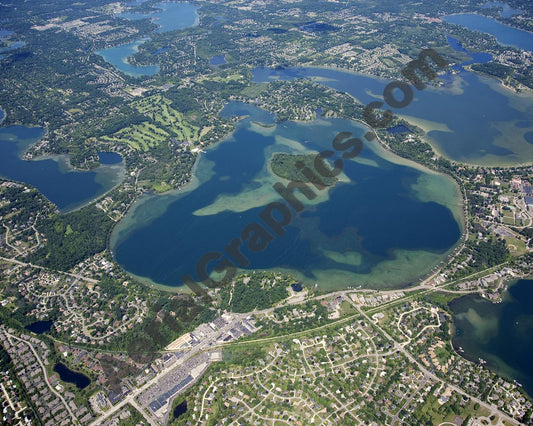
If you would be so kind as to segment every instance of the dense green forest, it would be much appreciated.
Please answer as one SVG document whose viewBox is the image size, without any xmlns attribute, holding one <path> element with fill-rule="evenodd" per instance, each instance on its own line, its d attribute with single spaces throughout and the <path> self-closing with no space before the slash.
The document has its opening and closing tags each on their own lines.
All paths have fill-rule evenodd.
<svg viewBox="0 0 533 426">
<path fill-rule="evenodd" d="M 290 277 L 266 272 L 258 272 L 250 274 L 245 274 L 238 277 L 235 281 L 234 285 L 229 285 L 221 290 L 221 308 L 229 310 L 233 312 L 244 313 L 252 311 L 255 309 L 263 309 L 271 307 L 289 296 L 287 288 L 294 280 Z"/>
<path fill-rule="evenodd" d="M 37 225 L 40 231 L 45 235 L 46 245 L 28 256 L 27 261 L 54 269 L 65 271 L 71 268 L 91 255 L 105 251 L 109 234 L 114 223 L 103 211 L 92 205 L 80 210 L 63 215 L 55 214 L 50 217 L 39 220 Z"/>
<path fill-rule="evenodd" d="M 473 250 L 475 263 L 478 268 L 486 268 L 497 265 L 505 261 L 509 253 L 504 240 L 491 238 L 486 241 L 479 241 L 476 243 L 469 243 Z"/>
<path fill-rule="evenodd" d="M 5 185 L 0 190 L 0 199 L 3 201 L 0 204 L 0 217 L 9 218 L 6 223 L 19 226 L 25 225 L 29 221 L 38 214 L 46 214 L 53 211 L 53 206 L 35 189 L 21 185 Z M 0 178 L 0 184 L 6 182 Z"/>
<path fill-rule="evenodd" d="M 504 65 L 493 62 L 481 64 L 473 64 L 472 67 L 475 71 L 483 72 L 489 75 L 497 77 L 501 79 L 504 79 L 513 73 L 512 68 Z"/>
<path fill-rule="evenodd" d="M 509 250 L 508 250 L 504 240 L 490 237 L 486 240 L 471 240 L 467 241 L 465 247 L 466 249 L 463 254 L 465 258 L 468 254 L 470 257 L 467 268 L 459 269 L 455 272 L 455 278 L 460 278 L 485 269 L 501 264 L 509 259 Z"/>
<path fill-rule="evenodd" d="M 272 158 L 270 164 L 273 173 L 282 178 L 295 182 L 311 183 L 324 186 L 333 186 L 337 181 L 337 177 L 322 176 L 317 170 L 315 166 L 317 161 L 323 164 L 323 160 L 316 154 L 297 154 L 275 153 Z M 330 166 L 325 166 L 328 170 Z"/>
</svg>

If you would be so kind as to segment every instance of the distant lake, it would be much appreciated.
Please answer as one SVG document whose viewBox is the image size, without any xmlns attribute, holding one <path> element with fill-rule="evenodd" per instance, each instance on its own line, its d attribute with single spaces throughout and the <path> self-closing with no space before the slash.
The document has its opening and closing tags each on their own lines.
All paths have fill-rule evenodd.
<svg viewBox="0 0 533 426">
<path fill-rule="evenodd" d="M 213 66 L 222 65 L 226 63 L 225 56 L 225 54 L 222 55 L 214 56 L 210 59 L 209 63 Z"/>
<path fill-rule="evenodd" d="M 490 62 L 493 58 L 491 54 L 483 52 L 471 52 L 467 51 L 461 43 L 456 39 L 447 35 L 446 37 L 449 44 L 454 50 L 462 52 L 467 54 L 472 58 L 456 66 L 454 66 L 457 71 L 462 71 L 461 67 L 477 63 L 485 63 Z"/>
<path fill-rule="evenodd" d="M 7 43 L 8 45 L 4 47 L 0 47 L 0 61 L 8 56 L 7 53 L 25 46 L 25 42 L 21 41 L 8 41 Z M 0 29 L 0 41 L 2 42 L 6 42 L 6 38 L 15 33 L 12 31 Z"/>
<path fill-rule="evenodd" d="M 470 30 L 482 32 L 493 35 L 500 44 L 517 47 L 529 51 L 533 51 L 533 33 L 506 25 L 499 22 L 492 18 L 472 13 L 458 14 L 444 16 L 443 19 L 446 22 L 462 26 Z"/>
<path fill-rule="evenodd" d="M 487 366 L 495 371 L 521 383 L 530 396 L 533 396 L 533 366 L 531 359 L 533 352 L 533 280 L 520 280 L 511 286 L 505 295 L 503 303 L 495 304 L 477 295 L 470 295 L 455 300 L 450 303 L 455 327 L 455 333 L 453 337 L 453 344 L 456 350 L 460 347 L 464 350 L 463 354 L 466 358 L 476 362 L 481 358 L 487 361 Z"/>
<path fill-rule="evenodd" d="M 171 48 L 166 46 L 164 47 L 163 47 L 151 53 L 151 55 L 157 55 L 165 52 Z"/>
<path fill-rule="evenodd" d="M 68 211 L 80 207 L 108 191 L 123 180 L 124 172 L 124 166 L 121 156 L 115 153 L 102 153 L 100 157 L 104 164 L 95 170 L 85 172 L 73 170 L 69 164 L 69 156 L 59 155 L 39 158 L 29 161 L 21 159 L 23 152 L 40 139 L 44 132 L 41 128 L 32 128 L 21 126 L 11 126 L 0 129 L 0 176 L 13 180 L 27 183 L 35 187 L 62 211 Z"/>
<path fill-rule="evenodd" d="M 412 133 L 412 131 L 407 127 L 403 125 L 396 125 L 392 127 L 385 130 L 392 134 L 407 133 Z"/>
<path fill-rule="evenodd" d="M 53 321 L 38 321 L 33 323 L 26 326 L 25 328 L 30 331 L 36 334 L 42 334 L 50 330 L 53 324 Z"/>
<path fill-rule="evenodd" d="M 57 363 L 53 370 L 59 374 L 61 380 L 65 382 L 75 384 L 78 389 L 83 389 L 87 387 L 91 382 L 90 378 L 83 374 L 72 370 L 68 368 L 68 367 L 61 363 Z"/>
<path fill-rule="evenodd" d="M 166 32 L 190 27 L 196 25 L 198 21 L 198 16 L 197 11 L 199 7 L 195 5 L 187 3 L 162 2 L 154 5 L 154 8 L 162 10 L 151 13 L 146 13 L 124 12 L 115 16 L 132 20 L 145 19 L 150 18 L 155 24 L 160 25 L 156 32 Z"/>
<path fill-rule="evenodd" d="M 101 50 L 96 52 L 104 58 L 104 60 L 111 64 L 120 71 L 133 77 L 150 76 L 157 74 L 159 71 L 159 65 L 133 65 L 127 62 L 127 58 L 134 55 L 138 51 L 138 47 L 149 39 L 143 38 L 127 44 Z"/>
<path fill-rule="evenodd" d="M 142 13 L 125 12 L 116 16 L 131 20 L 151 18 L 159 27 L 155 32 L 166 32 L 191 27 L 197 24 L 198 20 L 197 6 L 187 3 L 180 3 L 164 2 L 153 5 L 161 11 L 146 14 Z M 122 72 L 133 77 L 152 76 L 159 72 L 159 65 L 133 65 L 128 63 L 127 59 L 138 51 L 139 46 L 149 39 L 143 38 L 127 44 L 96 51 L 100 55 L 109 63 Z M 161 48 L 160 51 L 153 52 L 153 55 L 164 52 Z"/>
<path fill-rule="evenodd" d="M 507 4 L 502 2 L 494 1 L 482 5 L 483 8 L 492 8 L 494 7 L 501 8 L 500 16 L 504 18 L 509 18 L 522 12 L 518 9 L 514 9 L 512 8 Z"/>
<path fill-rule="evenodd" d="M 121 155 L 117 153 L 113 152 L 100 152 L 99 155 L 99 162 L 103 165 L 109 165 L 118 164 L 122 162 L 123 160 Z"/>
<path fill-rule="evenodd" d="M 461 232 L 461 198 L 455 182 L 448 177 L 430 172 L 385 151 L 377 144 L 368 143 L 359 158 L 346 162 L 342 179 L 332 188 L 319 192 L 315 200 L 306 202 L 306 209 L 292 220 L 284 237 L 274 239 L 264 251 L 254 253 L 243 247 L 243 254 L 250 259 L 249 269 L 271 269 L 288 271 L 307 284 L 318 283 L 318 289 L 328 290 L 350 286 L 385 287 L 405 286 L 430 270 L 446 256 L 459 240 Z M 187 188 L 160 196 L 147 196 L 137 202 L 112 233 L 111 246 L 117 261 L 131 273 L 156 283 L 175 287 L 181 285 L 181 275 L 188 273 L 195 277 L 196 262 L 209 251 L 222 251 L 249 224 L 260 221 L 259 214 L 269 202 L 283 200 L 271 185 L 281 180 L 270 171 L 270 158 L 275 152 L 306 153 L 331 149 L 331 141 L 339 131 L 349 131 L 360 137 L 367 128 L 348 120 L 318 119 L 309 123 L 282 122 L 276 124 L 273 116 L 260 109 L 238 103 L 230 103 L 224 111 L 224 116 L 250 116 L 238 124 L 237 129 L 226 141 L 208 149 L 200 158 L 195 169 L 195 179 Z"/>
<path fill-rule="evenodd" d="M 10 43 L 9 42 L 9 46 L 0 48 L 0 61 L 8 56 L 7 53 L 25 46 L 26 43 L 22 41 L 15 41 Z"/>
<path fill-rule="evenodd" d="M 524 136 L 533 129 L 533 96 L 529 93 L 517 94 L 505 88 L 496 80 L 460 69 L 458 74 L 440 76 L 444 81 L 444 87 L 438 88 L 427 87 L 424 91 L 415 91 L 414 102 L 402 109 L 391 109 L 394 114 L 421 128 L 426 132 L 428 141 L 439 152 L 452 160 L 483 165 L 514 165 L 533 162 L 533 147 Z M 306 78 L 340 91 L 349 93 L 365 105 L 372 101 L 381 100 L 383 91 L 388 81 L 368 76 L 338 70 L 307 67 L 282 69 L 260 68 L 253 69 L 253 82 L 262 82 Z"/>
</svg>

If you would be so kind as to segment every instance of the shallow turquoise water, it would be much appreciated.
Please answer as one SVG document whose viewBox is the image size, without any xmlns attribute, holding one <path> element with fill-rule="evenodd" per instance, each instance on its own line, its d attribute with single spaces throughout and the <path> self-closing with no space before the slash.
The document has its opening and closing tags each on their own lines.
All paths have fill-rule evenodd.
<svg viewBox="0 0 533 426">
<path fill-rule="evenodd" d="M 408 284 L 438 263 L 459 239 L 461 231 L 452 211 L 460 201 L 454 184 L 450 179 L 386 160 L 376 147 L 368 144 L 358 159 L 344 162 L 344 178 L 331 189 L 319 191 L 315 188 L 316 200 L 305 202 L 305 209 L 299 215 L 294 212 L 283 236 L 273 238 L 266 249 L 255 253 L 243 242 L 242 254 L 251 262 L 238 267 L 256 269 L 284 269 L 294 273 L 308 283 L 317 282 L 324 290 L 349 286 L 395 287 Z M 200 258 L 208 252 L 220 252 L 251 223 L 263 223 L 259 215 L 270 202 L 285 201 L 271 186 L 279 180 L 269 172 L 269 159 L 273 152 L 310 152 L 330 149 L 334 136 L 341 131 L 349 131 L 360 137 L 366 129 L 346 120 L 320 120 L 307 124 L 290 122 L 273 124 L 273 118 L 263 111 L 239 104 L 232 104 L 228 113 L 238 115 L 251 114 L 228 140 L 207 151 L 198 162 L 198 184 L 190 190 L 168 195 L 148 197 L 138 204 L 117 227 L 112 238 L 112 248 L 118 262 L 134 274 L 168 286 L 180 286 L 182 274 L 196 275 L 195 266 Z M 208 267 L 209 273 L 218 262 L 212 262 Z M 444 206 L 444 200 L 449 200 L 454 206 Z M 253 124 L 257 122 L 268 123 L 267 127 Z"/>
<path fill-rule="evenodd" d="M 402 109 L 391 108 L 393 113 L 422 128 L 427 132 L 428 140 L 441 153 L 452 160 L 484 165 L 512 165 L 533 162 L 533 146 L 527 141 L 525 136 L 528 131 L 533 131 L 533 98 L 530 94 L 518 95 L 502 87 L 494 80 L 464 70 L 454 75 L 449 74 L 441 76 L 445 86 L 438 88 L 427 88 L 421 91 L 414 90 L 414 100 L 406 107 Z M 381 100 L 383 91 L 389 81 L 343 71 L 319 68 L 305 67 L 276 70 L 269 68 L 256 68 L 253 72 L 254 82 L 265 82 L 277 79 L 290 80 L 297 78 L 307 78 L 343 92 L 349 93 L 365 105 L 373 101 Z"/>
</svg>

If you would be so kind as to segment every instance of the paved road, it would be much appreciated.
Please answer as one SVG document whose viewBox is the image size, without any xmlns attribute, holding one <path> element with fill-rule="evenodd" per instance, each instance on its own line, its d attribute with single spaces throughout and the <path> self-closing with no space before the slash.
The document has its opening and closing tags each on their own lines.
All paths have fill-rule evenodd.
<svg viewBox="0 0 533 426">
<path fill-rule="evenodd" d="M 393 339 L 386 331 L 374 324 L 370 317 L 364 312 L 360 308 L 356 307 L 360 314 L 370 323 L 375 325 L 392 344 L 394 344 L 395 348 L 403 354 L 413 363 L 417 365 L 420 370 L 426 377 L 430 377 L 434 380 L 447 386 L 461 395 L 470 399 L 477 403 L 481 406 L 489 410 L 492 414 L 496 414 L 511 424 L 519 425 L 519 422 L 502 412 L 495 407 L 467 393 L 460 388 L 443 380 L 428 370 L 409 352 L 400 344 Z"/>
<path fill-rule="evenodd" d="M 71 417 L 73 423 L 78 424 L 77 418 L 72 411 L 67 403 L 61 395 L 52 387 L 48 378 L 47 372 L 45 367 L 36 351 L 31 343 L 14 335 L 10 334 L 6 331 L 4 331 L 6 335 L 9 338 L 20 341 L 28 345 L 28 346 L 34 355 L 38 362 L 41 368 L 44 375 L 45 382 L 49 388 L 51 392 L 57 396 L 62 402 Z"/>
<path fill-rule="evenodd" d="M 53 273 L 56 273 L 72 277 L 81 280 L 97 284 L 100 281 L 90 278 L 77 274 L 73 274 L 65 272 L 53 270 L 48 268 L 37 265 L 22 262 L 15 259 L 7 258 L 0 256 L 0 260 L 4 260 L 4 261 L 16 264 L 23 266 L 49 271 Z"/>
<path fill-rule="evenodd" d="M 145 412 L 143 407 L 138 404 L 135 400 L 131 400 L 133 401 L 130 401 L 131 405 L 140 412 L 148 423 L 153 426 L 160 426 L 154 419 Z"/>
</svg>

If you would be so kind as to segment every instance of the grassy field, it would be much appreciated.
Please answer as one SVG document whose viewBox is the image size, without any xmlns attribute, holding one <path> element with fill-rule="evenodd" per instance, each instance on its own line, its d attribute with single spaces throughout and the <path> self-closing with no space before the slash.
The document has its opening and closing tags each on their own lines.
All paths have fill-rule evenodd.
<svg viewBox="0 0 533 426">
<path fill-rule="evenodd" d="M 215 81 L 217 82 L 226 83 L 234 81 L 244 81 L 245 77 L 241 74 L 229 74 L 225 77 L 221 76 L 216 76 L 209 79 Z"/>
<path fill-rule="evenodd" d="M 147 151 L 161 143 L 166 142 L 170 136 L 166 131 L 149 122 L 143 122 L 143 123 L 124 128 L 117 132 L 111 137 L 106 136 L 106 137 L 101 138 L 106 141 L 121 143 L 126 143 L 136 150 Z"/>
<path fill-rule="evenodd" d="M 133 102 L 132 106 L 142 114 L 148 117 L 154 122 L 163 127 L 170 133 L 180 141 L 190 141 L 194 142 L 199 140 L 200 128 L 191 124 L 187 121 L 182 113 L 177 111 L 171 107 L 171 101 L 159 94 L 148 97 Z"/>
<path fill-rule="evenodd" d="M 445 422 L 449 423 L 453 423 L 459 420 L 458 418 L 465 420 L 469 415 L 478 416 L 489 416 L 490 412 L 487 410 L 482 408 L 471 402 L 462 407 L 458 404 L 455 404 L 456 411 L 458 408 L 458 413 L 453 411 L 451 408 L 452 404 L 451 401 L 441 405 L 434 395 L 430 395 L 417 409 L 420 413 L 425 413 L 427 417 L 431 418 L 431 424 L 438 425 Z"/>
<path fill-rule="evenodd" d="M 152 184 L 152 187 L 156 192 L 161 193 L 165 192 L 173 188 L 167 183 L 165 182 L 162 182 L 158 183 Z"/>
<path fill-rule="evenodd" d="M 257 84 L 259 83 L 254 83 L 242 90 L 242 95 L 246 97 L 254 98 L 260 95 L 267 88 L 267 84 L 263 83 Z"/>
<path fill-rule="evenodd" d="M 434 351 L 436 357 L 440 365 L 443 366 L 447 363 L 450 358 L 451 358 L 452 354 L 451 348 L 447 347 L 436 347 Z"/>
<path fill-rule="evenodd" d="M 514 211 L 503 210 L 504 217 L 503 215 L 503 221 L 505 224 L 514 226 L 516 225 L 515 220 L 515 215 Z"/>
<path fill-rule="evenodd" d="M 172 108 L 171 101 L 159 94 L 133 101 L 131 106 L 146 117 L 148 121 L 122 129 L 111 136 L 106 136 L 102 138 L 104 141 L 129 144 L 133 149 L 146 152 L 162 143 L 167 143 L 170 138 L 174 137 L 177 141 L 198 142 L 200 138 L 201 129 L 197 126 L 193 125 L 187 121 L 184 115 Z"/>
<path fill-rule="evenodd" d="M 511 254 L 515 256 L 519 256 L 525 254 L 527 251 L 525 243 L 517 238 L 508 237 L 505 239 L 508 247 Z"/>
<path fill-rule="evenodd" d="M 388 56 L 389 57 L 380 57 L 379 60 L 385 65 L 390 68 L 393 68 L 397 66 L 401 66 L 403 64 L 396 59 L 392 57 Z"/>
</svg>

